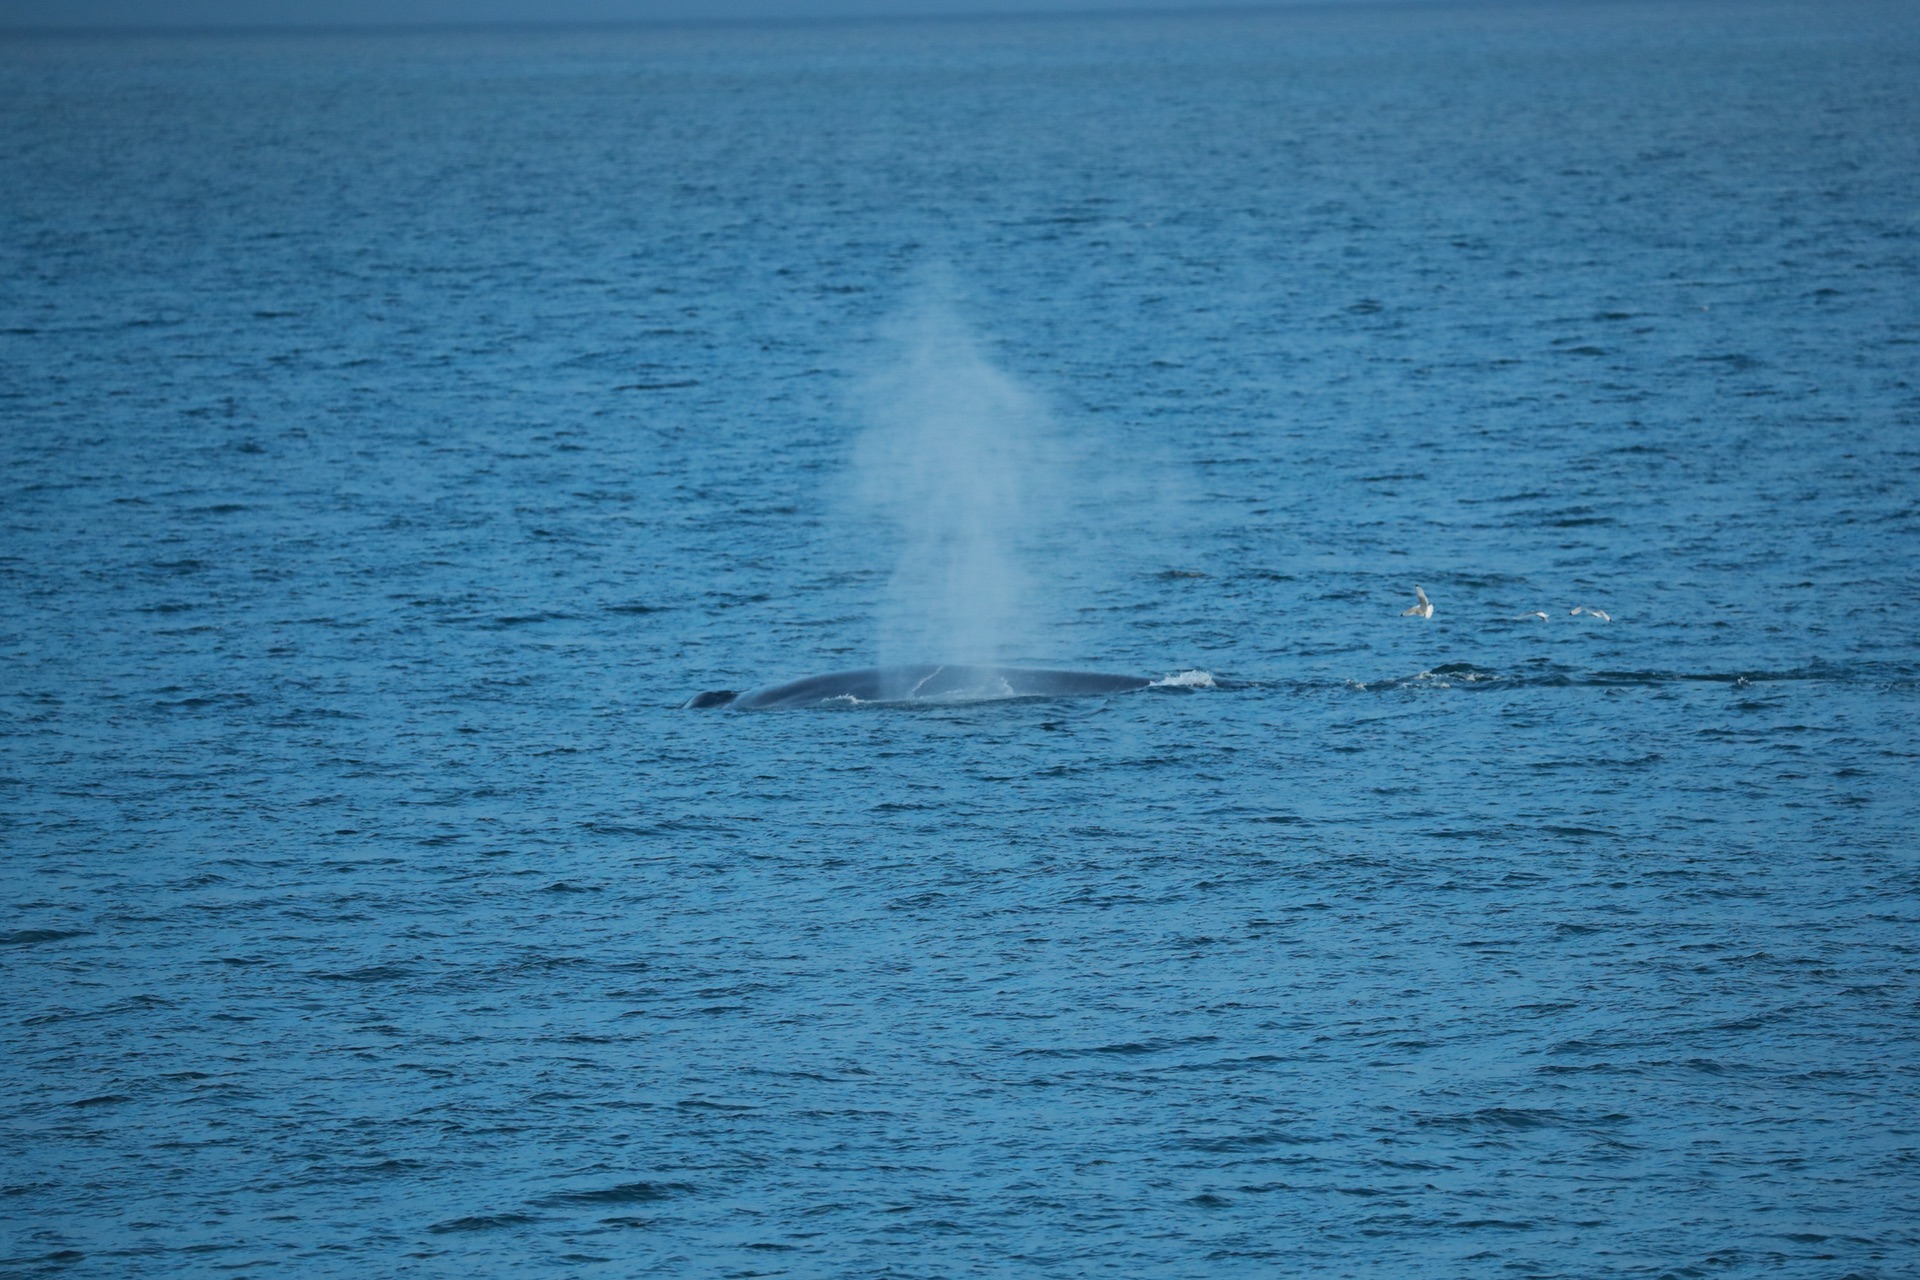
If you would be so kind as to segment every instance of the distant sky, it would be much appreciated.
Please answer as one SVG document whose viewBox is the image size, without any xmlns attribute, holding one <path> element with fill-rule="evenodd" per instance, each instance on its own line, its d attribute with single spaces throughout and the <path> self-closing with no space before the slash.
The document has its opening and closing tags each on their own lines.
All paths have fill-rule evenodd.
<svg viewBox="0 0 1920 1280">
<path fill-rule="evenodd" d="M 426 25 L 481 23 L 585 23 L 1005 13 L 1057 13 L 1111 10 L 1187 10 L 1272 7 L 1290 0 L 1122 0 L 0 0 L 0 30 L 30 28 L 138 28 L 171 27 Z"/>
</svg>

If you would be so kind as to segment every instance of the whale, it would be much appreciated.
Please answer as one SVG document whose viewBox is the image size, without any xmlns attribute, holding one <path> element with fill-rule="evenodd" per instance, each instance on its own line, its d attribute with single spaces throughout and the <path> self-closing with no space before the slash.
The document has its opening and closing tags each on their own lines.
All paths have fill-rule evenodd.
<svg viewBox="0 0 1920 1280">
<path fill-rule="evenodd" d="M 744 691 L 714 690 L 695 694 L 684 706 L 695 709 L 774 710 L 865 704 L 925 705 L 1017 699 L 1080 697 L 1128 692 L 1146 688 L 1157 682 L 1141 676 L 1052 669 L 961 664 L 925 664 L 868 668 L 824 674 Z"/>
</svg>

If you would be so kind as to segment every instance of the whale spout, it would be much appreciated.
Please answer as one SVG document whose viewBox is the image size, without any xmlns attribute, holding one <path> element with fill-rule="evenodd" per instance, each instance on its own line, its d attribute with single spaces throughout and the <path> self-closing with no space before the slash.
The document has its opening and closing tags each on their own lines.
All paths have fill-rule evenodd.
<svg viewBox="0 0 1920 1280">
<path fill-rule="evenodd" d="M 684 705 L 690 708 L 729 707 L 740 710 L 792 709 L 830 705 L 955 703 L 1030 698 L 1059 698 L 1118 693 L 1146 688 L 1155 682 L 1143 676 L 1050 669 L 952 664 L 939 665 L 923 664 L 836 672 L 740 692 L 721 690 L 698 693 Z"/>
</svg>

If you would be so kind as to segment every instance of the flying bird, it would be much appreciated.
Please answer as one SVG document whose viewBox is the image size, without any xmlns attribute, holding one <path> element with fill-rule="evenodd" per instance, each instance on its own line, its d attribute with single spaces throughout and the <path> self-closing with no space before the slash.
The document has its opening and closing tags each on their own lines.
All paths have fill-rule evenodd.
<svg viewBox="0 0 1920 1280">
<path fill-rule="evenodd" d="M 1606 623 L 1611 621 L 1610 615 L 1603 610 L 1584 606 L 1576 606 L 1570 612 L 1570 616 L 1577 616 L 1584 613 Z"/>
<path fill-rule="evenodd" d="M 1414 605 L 1404 610 L 1401 616 L 1417 616 L 1423 618 L 1431 618 L 1435 609 L 1421 587 L 1416 584 L 1415 591 L 1418 602 Z"/>
</svg>

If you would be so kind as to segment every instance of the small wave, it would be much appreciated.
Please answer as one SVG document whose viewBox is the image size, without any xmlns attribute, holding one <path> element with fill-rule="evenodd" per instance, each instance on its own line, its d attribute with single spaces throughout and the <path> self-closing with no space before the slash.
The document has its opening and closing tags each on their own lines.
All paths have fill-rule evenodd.
<svg viewBox="0 0 1920 1280">
<path fill-rule="evenodd" d="M 1218 687 L 1214 678 L 1210 672 L 1197 669 L 1189 669 L 1150 683 L 1149 688 L 1185 688 L 1190 689 Z"/>
<path fill-rule="evenodd" d="M 552 1206 L 575 1204 L 586 1205 L 642 1203 L 661 1201 L 694 1192 L 696 1188 L 685 1182 L 671 1182 L 637 1181 L 604 1188 L 555 1193 L 543 1198 L 535 1203 Z"/>
<path fill-rule="evenodd" d="M 1470 686 L 1506 680 L 1501 673 L 1475 666 L 1469 663 L 1447 663 L 1419 673 L 1403 683 L 1410 685 L 1430 684 L 1440 688 L 1449 688 L 1459 683 Z"/>
<path fill-rule="evenodd" d="M 23 929 L 0 934 L 0 946 L 25 946 L 64 940 L 70 938 L 88 936 L 87 930 L 35 929 Z"/>
<path fill-rule="evenodd" d="M 1411 676 L 1370 681 L 1347 681 L 1348 686 L 1358 691 L 1382 691 L 1421 688 L 1449 689 L 1459 685 L 1473 687 L 1512 682 L 1512 678 L 1501 673 L 1464 662 L 1440 664 L 1429 670 L 1423 670 Z"/>
<path fill-rule="evenodd" d="M 410 971 L 403 966 L 382 964 L 347 971 L 331 972 L 317 972 L 310 975 L 317 980 L 338 982 L 371 983 L 405 978 L 411 976 Z"/>
<path fill-rule="evenodd" d="M 1345 680 L 1346 687 L 1359 691 L 1386 691 L 1418 688 L 1493 687 L 1578 687 L 1653 686 L 1693 683 L 1726 684 L 1739 691 L 1763 684 L 1821 680 L 1851 682 L 1902 677 L 1903 672 L 1889 672 L 1885 667 L 1845 669 L 1821 666 L 1773 671 L 1692 672 L 1657 670 L 1612 670 L 1582 671 L 1549 663 L 1528 664 L 1529 670 L 1511 672 L 1497 671 L 1467 662 L 1449 662 L 1406 676 L 1366 680 Z"/>
<path fill-rule="evenodd" d="M 430 1233 L 439 1234 L 473 1232 L 527 1225 L 539 1221 L 535 1217 L 520 1213 L 509 1212 L 505 1213 L 466 1216 L 433 1224 L 426 1228 Z"/>
</svg>

